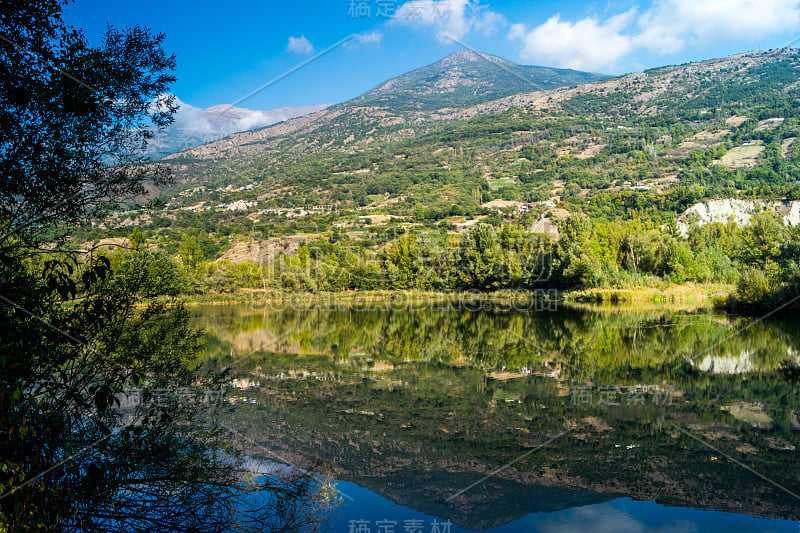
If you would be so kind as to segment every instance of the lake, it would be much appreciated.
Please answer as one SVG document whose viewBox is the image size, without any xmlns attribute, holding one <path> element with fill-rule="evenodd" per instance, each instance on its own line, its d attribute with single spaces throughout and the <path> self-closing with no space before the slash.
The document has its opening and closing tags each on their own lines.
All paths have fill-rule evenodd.
<svg viewBox="0 0 800 533">
<path fill-rule="evenodd" d="M 534 308 L 522 305 L 395 302 L 327 305 L 249 304 L 192 307 L 196 325 L 204 328 L 208 361 L 233 369 L 228 398 L 236 406 L 226 423 L 259 446 L 254 455 L 292 465 L 317 458 L 332 467 L 342 501 L 332 524 L 335 531 L 379 532 L 488 531 L 797 531 L 800 518 L 800 387 L 797 362 L 800 357 L 800 326 L 788 320 L 764 320 L 671 306 Z"/>
</svg>

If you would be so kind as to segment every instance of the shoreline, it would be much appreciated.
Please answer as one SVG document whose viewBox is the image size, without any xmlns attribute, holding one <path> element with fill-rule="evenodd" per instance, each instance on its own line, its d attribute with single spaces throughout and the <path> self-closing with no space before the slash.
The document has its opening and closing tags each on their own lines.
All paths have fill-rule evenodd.
<svg viewBox="0 0 800 533">
<path fill-rule="evenodd" d="M 365 304 L 388 303 L 390 307 L 394 304 L 446 304 L 459 303 L 468 308 L 492 305 L 506 305 L 525 309 L 547 311 L 559 306 L 576 307 L 593 306 L 604 307 L 675 304 L 684 307 L 705 307 L 724 308 L 728 296 L 733 290 L 734 286 L 719 284 L 685 284 L 663 288 L 647 287 L 625 288 L 599 288 L 563 291 L 554 289 L 520 290 L 507 290 L 492 292 L 453 292 L 406 290 L 348 291 L 314 292 L 292 292 L 268 289 L 242 289 L 229 293 L 208 293 L 200 295 L 183 295 L 181 298 L 186 306 L 248 304 L 260 305 L 275 304 L 285 305 L 294 304 L 317 305 L 327 303 L 350 304 Z"/>
</svg>

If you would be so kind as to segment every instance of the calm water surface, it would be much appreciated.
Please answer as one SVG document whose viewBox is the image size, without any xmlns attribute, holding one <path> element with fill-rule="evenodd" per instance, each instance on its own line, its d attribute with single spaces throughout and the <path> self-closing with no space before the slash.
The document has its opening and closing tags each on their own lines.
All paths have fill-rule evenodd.
<svg viewBox="0 0 800 533">
<path fill-rule="evenodd" d="M 234 368 L 229 397 L 237 405 L 228 423 L 289 464 L 317 457 L 334 466 L 343 500 L 333 524 L 335 531 L 381 532 L 490 531 L 798 531 L 800 500 L 800 387 L 796 371 L 800 350 L 800 327 L 791 321 L 763 321 L 699 311 L 651 308 L 565 308 L 548 312 L 489 306 L 397 305 L 375 306 L 281 308 L 259 305 L 194 307 L 197 325 L 205 328 L 208 360 Z"/>
</svg>

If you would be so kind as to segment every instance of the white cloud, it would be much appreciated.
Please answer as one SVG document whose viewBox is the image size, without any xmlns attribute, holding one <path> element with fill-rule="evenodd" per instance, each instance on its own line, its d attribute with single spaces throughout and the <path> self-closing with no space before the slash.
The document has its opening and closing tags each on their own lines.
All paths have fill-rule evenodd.
<svg viewBox="0 0 800 533">
<path fill-rule="evenodd" d="M 202 109 L 186 103 L 175 97 L 175 103 L 180 107 L 174 117 L 174 121 L 170 127 L 175 130 L 190 132 L 197 134 L 203 134 L 210 133 L 213 129 L 211 124 L 207 117 L 203 114 Z"/>
<path fill-rule="evenodd" d="M 288 41 L 287 50 L 297 53 L 302 54 L 311 54 L 314 50 L 314 48 L 310 41 L 303 35 L 299 37 L 289 36 Z"/>
<path fill-rule="evenodd" d="M 165 147 L 175 147 L 179 149 L 218 139 L 233 133 L 266 126 L 326 108 L 328 105 L 292 107 L 288 106 L 265 111 L 244 109 L 229 105 L 219 105 L 204 109 L 190 105 L 175 97 L 175 103 L 180 107 L 174 116 L 174 122 L 163 131 L 157 133 L 155 138 L 149 143 L 151 149 L 158 150 Z M 169 95 L 165 94 L 155 101 L 156 105 Z"/>
<path fill-rule="evenodd" d="M 512 24 L 507 37 L 520 44 L 520 58 L 526 61 L 546 63 L 580 69 L 611 72 L 624 57 L 638 50 L 645 50 L 658 55 L 674 54 L 691 46 L 704 46 L 773 36 L 800 27 L 800 0 L 657 0 L 650 8 L 638 14 L 634 9 L 607 19 L 589 17 L 572 22 L 555 15 L 537 27 L 529 28 L 522 24 Z"/>
<path fill-rule="evenodd" d="M 212 107 L 205 110 L 182 101 L 175 96 L 175 103 L 180 107 L 174 116 L 174 122 L 167 128 L 174 132 L 181 132 L 194 135 L 211 135 L 218 136 L 265 126 L 304 114 L 320 110 L 328 106 L 324 105 L 315 106 L 283 107 L 266 111 L 260 110 L 250 110 L 224 104 Z"/>
<path fill-rule="evenodd" d="M 365 32 L 354 35 L 353 39 L 347 43 L 346 47 L 355 48 L 364 45 L 369 45 L 380 46 L 383 39 L 383 34 L 379 31 L 375 30 L 370 32 Z"/>
<path fill-rule="evenodd" d="M 470 31 L 476 31 L 488 35 L 496 31 L 498 27 L 505 24 L 505 19 L 500 15 L 481 5 L 479 0 L 411 0 L 401 5 L 395 12 L 392 23 L 398 24 L 415 28 L 431 28 L 436 30 L 437 39 L 444 44 L 451 44 L 450 36 L 459 40 L 464 38 Z"/>
<path fill-rule="evenodd" d="M 705 44 L 765 37 L 781 33 L 797 27 L 800 20 L 800 0 L 658 0 L 638 21 L 641 32 L 637 37 L 638 44 L 655 52 L 664 54 L 673 53 L 693 44 Z"/>
<path fill-rule="evenodd" d="M 582 70 L 601 70 L 611 68 L 633 49 L 632 39 L 621 32 L 630 22 L 634 12 L 630 11 L 603 21 L 591 18 L 585 18 L 574 23 L 561 20 L 560 15 L 554 15 L 543 24 L 529 31 L 521 24 L 512 25 L 508 38 L 522 42 L 521 58 L 526 61 L 557 65 Z"/>
</svg>

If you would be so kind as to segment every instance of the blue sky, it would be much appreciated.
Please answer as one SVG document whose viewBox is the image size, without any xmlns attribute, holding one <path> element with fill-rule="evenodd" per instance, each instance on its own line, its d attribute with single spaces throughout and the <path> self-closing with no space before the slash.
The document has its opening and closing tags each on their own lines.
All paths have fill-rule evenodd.
<svg viewBox="0 0 800 533">
<path fill-rule="evenodd" d="M 105 0 L 77 0 L 66 8 L 66 21 L 84 29 L 91 41 L 97 42 L 108 24 L 121 27 L 139 24 L 167 34 L 166 47 L 177 55 L 179 78 L 172 91 L 184 102 L 200 107 L 233 102 L 350 35 L 355 38 L 238 105 L 252 110 L 340 102 L 362 93 L 389 78 L 433 62 L 461 48 L 451 37 L 480 51 L 498 55 L 520 63 L 564 67 L 616 74 L 759 49 L 777 48 L 800 36 L 800 0 L 746 0 L 562 1 L 558 2 L 491 0 L 298 0 L 280 2 L 272 0 L 189 1 L 185 0 L 141 0 L 137 2 L 109 2 Z"/>
</svg>

